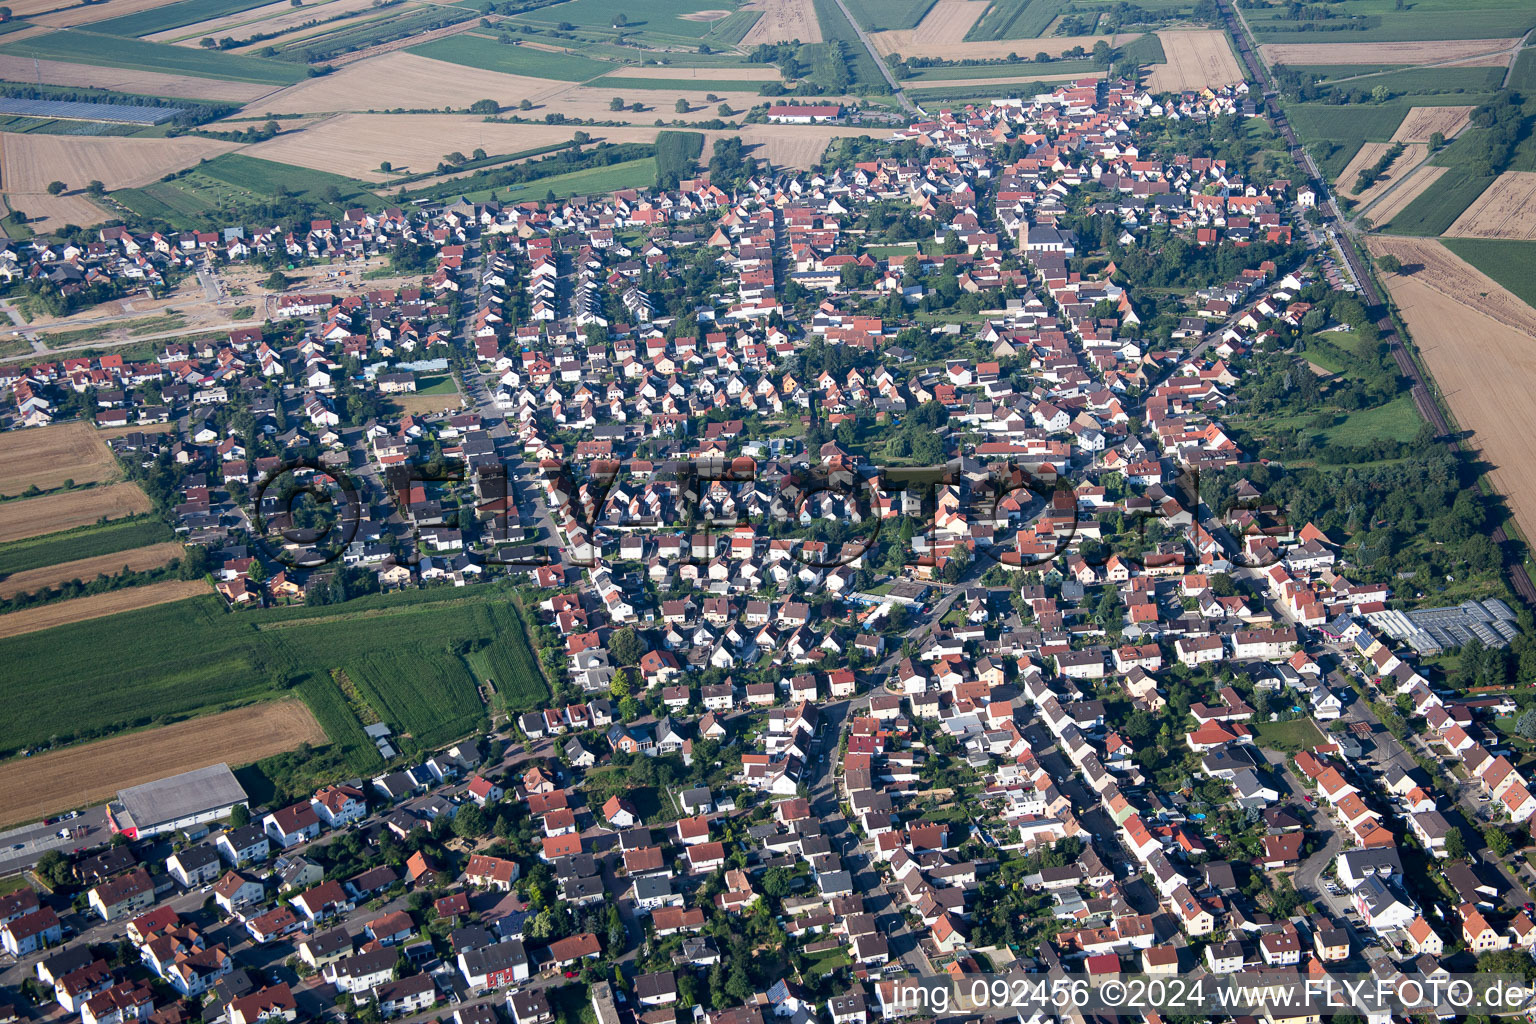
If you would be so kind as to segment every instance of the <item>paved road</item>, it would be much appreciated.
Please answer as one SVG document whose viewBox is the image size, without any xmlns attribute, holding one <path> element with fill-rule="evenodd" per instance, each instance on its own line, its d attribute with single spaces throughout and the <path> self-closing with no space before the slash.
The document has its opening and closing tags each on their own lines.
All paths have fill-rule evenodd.
<svg viewBox="0 0 1536 1024">
<path fill-rule="evenodd" d="M 837 5 L 856 33 L 893 92 L 894 96 L 904 109 L 916 114 L 925 114 L 921 107 L 907 97 L 902 88 L 859 21 L 853 17 L 843 0 L 836 0 Z"/>
</svg>

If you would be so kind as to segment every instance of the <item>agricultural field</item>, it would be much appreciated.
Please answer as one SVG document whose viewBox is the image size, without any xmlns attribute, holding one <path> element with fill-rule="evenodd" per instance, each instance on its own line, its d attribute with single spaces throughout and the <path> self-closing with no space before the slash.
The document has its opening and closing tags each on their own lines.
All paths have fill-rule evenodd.
<svg viewBox="0 0 1536 1024">
<path fill-rule="evenodd" d="M 1267 63 L 1297 66 L 1326 65 L 1418 65 L 1470 59 L 1490 54 L 1507 55 L 1520 39 L 1446 38 L 1406 42 L 1354 42 L 1355 33 L 1318 33 L 1346 37 L 1333 41 L 1260 44 L 1260 51 Z"/>
<path fill-rule="evenodd" d="M 1438 133 L 1448 140 L 1455 137 L 1466 125 L 1473 106 L 1416 106 L 1411 109 L 1393 134 L 1392 141 L 1429 143 L 1431 134 Z"/>
<path fill-rule="evenodd" d="M 102 575 L 112 576 L 126 569 L 137 572 L 160 568 L 183 556 L 184 550 L 178 542 L 168 542 L 159 544 L 57 564 L 12 574 L 0 579 L 0 599 L 8 599 L 19 595 L 53 588 L 73 580 L 87 583 Z"/>
<path fill-rule="evenodd" d="M 619 18 L 624 18 L 624 31 L 663 41 L 696 42 L 712 32 L 715 24 L 731 17 L 736 11 L 734 0 L 648 0 L 642 5 L 625 0 L 568 0 L 555 6 L 538 9 L 516 16 L 517 21 L 547 25 L 565 22 L 582 29 L 611 30 Z"/>
<path fill-rule="evenodd" d="M 326 732 L 303 702 L 289 697 L 196 718 L 0 764 L 0 785 L 8 795 L 0 827 L 31 821 L 67 808 L 81 808 L 114 796 L 119 790 L 224 761 L 233 765 L 246 764 L 308 744 L 326 743 Z"/>
<path fill-rule="evenodd" d="M 0 543 L 8 542 L 76 528 L 94 523 L 103 518 L 113 520 L 150 512 L 150 502 L 138 485 L 131 483 L 118 483 L 81 490 L 54 493 L 36 497 L 0 502 Z"/>
<path fill-rule="evenodd" d="M 88 422 L 72 422 L 37 429 L 0 435 L 0 492 L 13 497 L 34 486 L 47 491 L 72 479 L 76 484 L 94 483 L 108 479 L 117 474 L 117 465 L 110 451 Z"/>
<path fill-rule="evenodd" d="M 264 0 L 181 0 L 175 2 L 125 15 L 91 23 L 91 31 L 129 37 L 142 37 L 214 19 L 219 19 L 261 6 Z"/>
<path fill-rule="evenodd" d="M 986 41 L 1032 39 L 1043 35 L 1051 24 L 1063 11 L 1066 5 L 1060 0 L 993 0 L 964 38 L 974 41 Z"/>
<path fill-rule="evenodd" d="M 1395 0 L 1343 0 L 1328 6 L 1329 19 L 1321 23 L 1296 19 L 1292 9 L 1278 5 L 1244 10 L 1244 16 L 1257 41 L 1263 44 L 1388 44 L 1397 42 L 1518 39 L 1536 25 L 1536 10 L 1512 0 L 1416 0 L 1400 9 Z M 1356 57 L 1347 63 L 1393 62 L 1391 57 Z"/>
<path fill-rule="evenodd" d="M 758 11 L 762 13 L 740 41 L 741 47 L 749 49 L 763 43 L 787 42 L 798 40 L 803 43 L 815 43 L 823 41 L 812 0 L 752 0 L 743 10 Z"/>
<path fill-rule="evenodd" d="M 397 51 L 348 65 L 330 75 L 308 81 L 270 95 L 246 108 L 246 115 L 284 114 L 450 107 L 466 108 L 480 99 L 491 98 L 514 107 L 523 98 L 534 102 L 565 87 L 563 82 L 505 74 L 444 62 L 404 51 Z"/>
<path fill-rule="evenodd" d="M 168 526 L 158 519 L 146 517 L 142 519 L 82 527 L 71 531 L 48 534 L 0 545 L 0 574 L 13 575 L 61 563 L 114 555 L 134 549 L 159 544 L 173 539 L 174 535 Z"/>
<path fill-rule="evenodd" d="M 143 217 L 163 219 L 174 225 L 192 227 L 214 222 L 219 207 L 226 203 L 261 203 L 281 191 L 291 192 L 339 215 L 346 206 L 375 198 L 354 180 L 322 171 L 279 163 L 240 153 L 229 153 L 209 161 L 169 181 L 156 181 L 144 187 L 113 192 L 112 199 Z M 336 188 L 339 200 L 334 204 L 325 197 L 329 189 Z"/>
<path fill-rule="evenodd" d="M 1404 264 L 1405 273 L 1383 275 L 1383 280 L 1420 353 L 1460 426 L 1472 432 L 1471 443 L 1490 467 L 1489 482 L 1506 500 L 1522 532 L 1531 537 L 1536 529 L 1536 472 L 1528 457 L 1531 437 L 1536 437 L 1536 406 L 1528 398 L 1536 383 L 1536 363 L 1529 340 L 1536 331 L 1536 310 L 1433 240 L 1373 236 L 1368 242 L 1373 253 L 1392 253 Z"/>
<path fill-rule="evenodd" d="M 62 30 L 57 32 L 0 45 L 0 54 L 86 64 L 115 68 L 257 83 L 272 86 L 291 85 L 307 77 L 302 65 L 292 63 L 96 34 L 81 30 Z"/>
<path fill-rule="evenodd" d="M 73 189 L 80 189 L 92 180 L 100 180 L 109 190 L 145 185 L 161 177 L 236 148 L 234 144 L 218 140 L 187 136 L 171 139 L 106 138 L 0 133 L 0 185 L 9 193 L 42 193 L 53 180 L 60 180 Z"/>
<path fill-rule="evenodd" d="M 463 33 L 412 47 L 406 52 L 448 63 L 530 78 L 572 82 L 584 82 L 615 70 L 617 65 L 572 53 L 560 52 L 518 44 L 503 44 L 496 39 L 471 33 Z"/>
<path fill-rule="evenodd" d="M 169 580 L 138 587 L 129 587 L 87 596 L 32 606 L 0 615 L 0 638 L 9 638 L 115 615 L 122 612 L 175 602 L 210 593 L 209 584 L 204 580 Z"/>
<path fill-rule="evenodd" d="M 1235 57 L 1228 34 L 1220 30 L 1183 30 L 1157 32 L 1167 62 L 1154 67 L 1147 81 L 1148 89 L 1155 92 L 1175 92 L 1187 89 L 1213 88 L 1242 82 L 1245 76 Z"/>
<path fill-rule="evenodd" d="M 391 645 L 387 651 L 373 652 L 345 666 L 345 670 L 371 708 L 403 739 L 414 739 L 422 748 L 439 745 L 472 731 L 485 714 L 476 683 L 463 659 L 445 657 L 441 650 Z"/>
<path fill-rule="evenodd" d="M 138 94 L 239 103 L 247 102 L 274 91 L 270 85 L 116 68 L 108 68 L 57 60 L 39 60 L 0 53 L 0 79 L 71 87 L 86 86 Z"/>
<path fill-rule="evenodd" d="M 84 195 L 74 194 L 51 195 L 45 192 L 23 193 L 7 193 L 7 201 L 13 211 L 19 211 L 26 216 L 29 229 L 36 233 L 59 231 L 71 224 L 80 227 L 88 227 L 108 219 L 110 214 Z"/>
<path fill-rule="evenodd" d="M 936 0 L 844 0 L 852 16 L 866 31 L 914 29 L 934 5 Z"/>
<path fill-rule="evenodd" d="M 281 46 L 289 41 L 279 37 L 281 33 L 309 25 L 305 32 L 321 32 L 337 23 L 331 20 L 350 14 L 366 14 L 374 10 L 371 0 L 312 0 L 297 8 L 281 0 L 244 9 L 236 13 L 213 17 L 146 35 L 152 41 L 198 47 L 203 37 L 246 39 L 257 34 L 271 37 L 263 45 Z M 328 24 L 318 26 L 308 24 L 318 20 Z"/>
<path fill-rule="evenodd" d="M 1142 37 L 1141 33 L 1129 32 L 1098 36 L 1049 36 L 1026 40 L 974 40 L 954 42 L 935 41 L 923 37 L 923 25 L 916 30 L 870 33 L 871 39 L 882 56 L 895 53 L 907 57 L 928 57 L 946 61 L 1011 59 L 1026 60 L 1042 52 L 1054 58 L 1076 48 L 1090 50 L 1101 40 L 1113 47 L 1123 46 Z M 979 0 L 955 0 L 959 2 L 979 4 Z"/>
<path fill-rule="evenodd" d="M 1441 240 L 1443 245 L 1461 259 L 1521 299 L 1526 305 L 1536 308 L 1536 242 L 1447 237 Z"/>
<path fill-rule="evenodd" d="M 1536 241 L 1536 171 L 1510 171 L 1499 175 L 1445 231 L 1446 235 L 1474 238 Z"/>
<path fill-rule="evenodd" d="M 503 587 L 484 586 L 474 595 L 450 588 L 354 599 L 343 607 L 284 608 L 232 613 L 213 595 L 67 624 L 50 631 L 0 639 L 0 659 L 10 666 L 15 709 L 0 725 L 0 751 L 47 742 L 79 740 L 260 700 L 311 676 L 329 676 L 331 670 L 365 662 L 379 652 L 430 652 L 435 659 L 478 658 L 472 679 L 493 678 L 511 709 L 525 710 L 548 693 L 542 682 L 520 676 L 532 662 L 519 617 Z M 433 730 L 431 704 L 410 710 L 411 719 L 426 732 Z M 444 717 L 460 721 L 467 707 L 443 708 Z M 98 652 L 112 648 L 115 657 L 104 663 Z M 398 688 L 389 689 L 392 700 L 405 700 Z M 383 686 L 409 686 L 407 680 Z"/>
</svg>

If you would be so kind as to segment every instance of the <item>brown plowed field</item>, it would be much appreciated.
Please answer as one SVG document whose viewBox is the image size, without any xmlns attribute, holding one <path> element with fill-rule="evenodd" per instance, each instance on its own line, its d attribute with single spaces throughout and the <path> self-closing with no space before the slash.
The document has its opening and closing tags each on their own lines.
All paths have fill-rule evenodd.
<svg viewBox="0 0 1536 1024">
<path fill-rule="evenodd" d="M 150 511 L 150 502 L 137 485 L 132 483 L 119 483 L 83 490 L 69 491 L 0 503 L 0 543 L 71 529 L 97 522 L 100 518 L 117 519 Z"/>
<path fill-rule="evenodd" d="M 1495 239 L 1536 240 L 1536 172 L 1512 171 L 1500 174 L 1488 187 L 1457 219 L 1445 233 L 1454 236 Z"/>
<path fill-rule="evenodd" d="M 0 792 L 6 793 L 0 824 L 7 826 L 35 820 L 71 808 L 80 808 L 109 799 L 122 789 L 223 762 L 238 766 L 291 750 L 307 743 L 318 745 L 327 742 L 327 736 L 305 704 L 297 699 L 284 699 L 218 713 L 0 764 Z"/>
<path fill-rule="evenodd" d="M 115 575 L 125 567 L 137 572 L 161 567 L 185 554 L 181 544 L 174 541 L 157 544 L 15 573 L 0 580 L 0 598 L 9 599 L 19 594 L 30 593 L 74 580 L 89 582 L 100 574 Z"/>
<path fill-rule="evenodd" d="M 1535 311 L 1434 240 L 1374 236 L 1368 241 L 1373 252 L 1397 255 L 1409 273 L 1382 276 L 1419 351 L 1461 427 L 1472 432 L 1471 442 L 1491 466 L 1490 482 L 1506 498 L 1521 529 L 1528 536 L 1536 535 L 1536 469 L 1529 457 L 1532 437 L 1536 437 L 1536 404 L 1529 400 L 1536 383 Z"/>
<path fill-rule="evenodd" d="M 206 580 L 172 580 L 139 587 L 132 587 L 74 599 L 57 601 L 0 615 L 0 638 L 11 637 L 123 612 L 208 594 L 210 590 Z"/>
<path fill-rule="evenodd" d="M 1172 92 L 1209 87 L 1213 89 L 1243 81 L 1244 75 L 1233 53 L 1226 32 L 1218 30 L 1158 31 L 1167 60 L 1164 64 L 1153 65 L 1148 80 L 1148 90 L 1155 92 Z"/>
<path fill-rule="evenodd" d="M 33 485 L 45 490 L 58 486 L 71 478 L 78 484 L 103 481 L 115 475 L 117 467 L 110 451 L 91 425 L 77 421 L 36 429 L 8 432 L 0 436 L 0 493 L 10 496 L 19 495 Z"/>
<path fill-rule="evenodd" d="M 1510 39 L 1438 40 L 1389 42 L 1287 43 L 1261 45 L 1260 49 L 1267 63 L 1301 66 L 1343 64 L 1352 65 L 1389 65 L 1445 62 L 1511 49 L 1520 40 Z"/>
<path fill-rule="evenodd" d="M 802 43 L 822 42 L 823 38 L 812 0 L 753 0 L 746 9 L 763 11 L 762 15 L 742 38 L 740 46 L 748 50 L 762 43 L 789 42 L 797 39 Z"/>
</svg>

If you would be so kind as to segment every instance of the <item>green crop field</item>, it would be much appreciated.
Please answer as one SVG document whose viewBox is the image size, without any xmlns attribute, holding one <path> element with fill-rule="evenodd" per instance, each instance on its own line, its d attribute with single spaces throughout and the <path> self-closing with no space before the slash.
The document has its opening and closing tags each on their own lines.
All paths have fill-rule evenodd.
<svg viewBox="0 0 1536 1024">
<path fill-rule="evenodd" d="M 1356 43 L 1423 40 L 1517 38 L 1536 25 L 1536 10 L 1518 0 L 1414 0 L 1399 11 L 1395 0 L 1342 0 L 1327 5 L 1328 18 L 1304 22 L 1287 17 L 1289 9 L 1280 5 L 1245 10 L 1245 17 L 1259 42 Z"/>
<path fill-rule="evenodd" d="M 362 726 L 335 680 L 327 674 L 315 674 L 308 677 L 296 687 L 296 691 L 309 707 L 333 744 L 339 749 L 354 771 L 368 771 L 378 766 L 380 758 L 377 748 L 364 732 Z"/>
<path fill-rule="evenodd" d="M 7 575 L 51 565 L 109 554 L 173 540 L 175 536 L 165 522 L 152 518 L 141 518 L 85 527 L 76 530 L 46 535 L 10 543 L 0 546 L 0 575 Z"/>
<path fill-rule="evenodd" d="M 373 651 L 346 666 L 346 672 L 370 706 L 401 738 L 408 737 L 424 748 L 440 745 L 474 730 L 486 714 L 476 691 L 476 684 L 462 658 L 446 656 L 446 651 L 393 643 L 385 650 Z"/>
<path fill-rule="evenodd" d="M 1369 141 L 1384 142 L 1390 138 L 1406 115 L 1409 106 L 1399 103 L 1340 105 L 1313 103 L 1286 104 L 1286 114 L 1292 126 L 1314 157 L 1323 173 L 1331 180 L 1339 174 L 1364 143 Z"/>
<path fill-rule="evenodd" d="M 868 31 L 874 31 L 915 28 L 937 0 L 844 0 L 854 19 Z"/>
<path fill-rule="evenodd" d="M 757 22 L 762 15 L 761 11 L 739 10 L 729 16 L 714 22 L 707 34 L 703 37 L 706 41 L 726 46 L 736 46 Z"/>
<path fill-rule="evenodd" d="M 622 189 L 648 187 L 654 184 L 656 173 L 656 164 L 653 156 L 605 166 L 590 168 L 528 182 L 518 186 L 497 191 L 504 202 L 518 202 L 544 198 L 549 191 L 560 198 L 578 195 L 599 195 Z M 467 197 L 474 201 L 483 201 L 491 190 L 484 193 L 468 193 Z"/>
<path fill-rule="evenodd" d="M 469 34 L 461 34 L 431 41 L 412 48 L 408 52 L 440 60 L 472 67 L 512 74 L 563 81 L 583 82 L 615 70 L 617 65 L 580 56 L 500 43 L 495 39 Z"/>
<path fill-rule="evenodd" d="M 262 204 L 285 191 L 339 215 L 346 207 L 361 202 L 373 202 L 376 198 L 361 183 L 346 177 L 229 152 L 209 160 L 168 181 L 158 181 L 142 187 L 114 191 L 111 198 L 142 218 L 163 220 L 181 229 L 217 222 L 219 206 L 229 203 Z M 326 198 L 327 191 L 334 186 L 339 196 L 335 204 Z"/>
<path fill-rule="evenodd" d="M 340 606 L 270 609 L 247 613 L 227 613 L 216 596 L 195 598 L 0 640 L 0 656 L 8 667 L 11 712 L 0 726 L 0 751 L 58 739 L 82 739 L 272 696 L 339 668 L 360 667 L 384 705 L 375 710 L 402 716 L 392 727 L 435 739 L 466 724 L 472 715 L 462 685 L 473 678 L 463 659 L 479 654 L 478 665 L 487 665 L 509 708 L 526 709 L 547 694 L 540 678 L 515 676 L 534 664 L 510 592 L 488 585 L 471 595 L 451 587 L 364 598 Z M 396 679 L 383 678 L 380 659 L 396 655 L 409 661 L 409 672 Z M 112 650 L 112 659 L 102 660 L 100 651 Z"/>
<path fill-rule="evenodd" d="M 921 69 L 904 81 L 904 85 L 921 87 L 931 85 L 936 88 L 948 81 L 995 78 L 1008 78 L 1038 80 L 1070 80 L 1080 73 L 1072 71 L 1072 65 L 1053 64 L 1039 65 L 1031 62 L 976 66 L 953 66 Z M 1084 63 L 1083 70 L 1091 70 L 1090 66 Z"/>
<path fill-rule="evenodd" d="M 1530 241 L 1456 238 L 1446 237 L 1440 240 L 1455 254 L 1503 286 L 1529 305 L 1536 307 L 1536 242 Z"/>
<path fill-rule="evenodd" d="M 244 81 L 274 85 L 293 85 L 307 77 L 307 70 L 293 63 L 98 34 L 81 30 L 65 30 L 0 45 L 0 53 L 25 57 L 226 80 Z"/>
<path fill-rule="evenodd" d="M 655 161 L 657 180 L 664 183 L 663 187 L 670 188 L 676 187 L 672 182 L 695 176 L 704 144 L 704 135 L 698 132 L 663 131 L 658 133 L 655 145 Z"/>
<path fill-rule="evenodd" d="M 1338 83 L 1331 86 L 1331 90 L 1369 92 L 1379 86 L 1385 87 L 1396 101 L 1428 97 L 1442 103 L 1473 104 L 1481 102 L 1501 86 L 1505 71 L 1503 67 L 1446 67 L 1442 68 L 1409 68 Z"/>
<path fill-rule="evenodd" d="M 211 19 L 234 14 L 266 4 L 270 0 L 182 0 L 178 2 L 90 24 L 90 31 L 99 33 L 133 37 L 149 35 Z"/>
<path fill-rule="evenodd" d="M 1159 35 L 1149 32 L 1120 47 L 1121 55 L 1126 59 L 1134 62 L 1139 65 L 1145 65 L 1166 63 L 1167 59 Z"/>
<path fill-rule="evenodd" d="M 967 41 L 989 41 L 1038 38 L 1065 8 L 1064 0 L 994 0 L 965 36 Z"/>
<path fill-rule="evenodd" d="M 825 45 L 835 42 L 843 42 L 853 86 L 888 92 L 884 77 L 860 39 L 855 28 L 843 14 L 834 0 L 814 0 L 814 7 Z"/>
<path fill-rule="evenodd" d="M 688 98 L 695 104 L 705 102 L 702 97 L 707 93 L 743 92 L 756 93 L 771 82 L 779 82 L 777 78 L 766 78 L 762 80 L 715 80 L 706 76 L 670 79 L 657 79 L 607 76 L 590 84 L 597 87 L 628 91 L 635 90 L 653 90 L 670 91 L 683 98 Z"/>
<path fill-rule="evenodd" d="M 1509 75 L 1508 88 L 1528 96 L 1536 91 L 1536 50 L 1526 49 L 1520 52 Z"/>
<path fill-rule="evenodd" d="M 729 0 L 648 0 L 644 3 L 635 3 L 630 0 L 570 0 L 552 7 L 548 7 L 520 15 L 517 20 L 553 25 L 562 21 L 581 28 L 611 29 L 619 17 L 625 18 L 624 29 L 626 33 L 652 34 L 698 40 L 710 33 L 715 22 L 689 19 L 682 16 L 704 11 L 733 10 L 735 4 Z"/>
<path fill-rule="evenodd" d="M 990 89 L 979 85 L 945 88 L 906 89 L 907 93 L 917 102 L 922 103 L 930 101 L 951 104 L 986 103 L 995 98 L 1008 98 L 1048 91 L 1059 84 L 1072 81 L 1071 76 L 1066 78 L 1033 80 L 1027 83 L 998 85 Z"/>
</svg>

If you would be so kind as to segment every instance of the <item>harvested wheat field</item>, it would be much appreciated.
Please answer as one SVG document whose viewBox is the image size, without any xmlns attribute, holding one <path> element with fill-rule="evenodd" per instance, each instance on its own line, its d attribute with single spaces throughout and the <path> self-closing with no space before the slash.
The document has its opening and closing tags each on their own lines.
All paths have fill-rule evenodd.
<svg viewBox="0 0 1536 1024">
<path fill-rule="evenodd" d="M 104 517 L 110 520 L 149 512 L 151 507 L 148 499 L 137 485 L 132 483 L 118 483 L 83 490 L 69 491 L 0 503 L 0 543 L 71 529 L 93 523 Z"/>
<path fill-rule="evenodd" d="M 706 87 L 712 83 L 726 82 L 780 80 L 780 73 L 774 65 L 763 65 L 756 67 L 639 67 L 622 66 L 605 76 L 630 79 L 697 80 L 701 86 Z M 598 79 L 596 83 L 600 85 L 602 80 Z"/>
<path fill-rule="evenodd" d="M 963 42 L 967 34 L 990 4 L 984 0 L 938 0 L 917 25 L 910 31 L 914 43 L 922 45 L 931 44 L 953 44 Z"/>
<path fill-rule="evenodd" d="M 304 744 L 321 745 L 329 739 L 302 700 L 289 698 L 195 718 L 0 764 L 0 790 L 7 794 L 4 811 L 0 813 L 0 826 L 35 820 L 66 809 L 81 808 L 113 797 L 119 790 L 222 762 L 239 766 L 294 749 Z"/>
<path fill-rule="evenodd" d="M 868 34 L 881 56 L 898 53 L 905 57 L 929 57 L 952 61 L 971 59 L 1002 59 L 1013 55 L 1026 60 L 1040 51 L 1057 57 L 1078 45 L 1090 51 L 1098 41 L 1104 41 L 1112 47 L 1124 46 L 1144 33 L 1120 33 L 1113 35 L 1047 37 L 1019 40 L 938 42 L 925 40 L 919 37 L 922 27 L 922 22 L 916 30 L 888 30 Z"/>
<path fill-rule="evenodd" d="M 24 212 L 33 231 L 40 233 L 59 230 L 68 224 L 84 227 L 92 226 L 108 218 L 109 214 L 83 194 L 67 194 L 56 196 L 43 192 L 7 193 L 7 199 L 12 209 Z"/>
<path fill-rule="evenodd" d="M 206 580 L 173 580 L 136 587 L 131 587 L 90 596 L 53 602 L 0 615 L 0 639 L 11 637 L 114 614 L 209 594 L 211 590 Z"/>
<path fill-rule="evenodd" d="M 189 136 L 174 138 L 85 137 L 53 135 L 0 133 L 0 187 L 9 192 L 44 192 L 51 181 L 60 180 L 75 190 L 96 179 L 112 189 L 145 185 L 173 171 L 184 169 L 200 161 L 238 148 L 234 143 Z"/>
<path fill-rule="evenodd" d="M 227 102 L 248 102 L 275 90 L 271 85 L 209 79 L 187 76 L 86 65 L 60 61 L 42 60 L 0 54 L 0 79 L 65 86 L 84 86 L 159 96 L 197 98 Z"/>
<path fill-rule="evenodd" d="M 612 86 L 601 86 L 600 81 L 591 86 L 562 84 L 566 88 L 536 100 L 536 110 L 559 111 L 572 118 L 619 121 L 638 126 L 654 126 L 656 119 L 696 122 L 719 120 L 718 107 L 723 102 L 734 112 L 744 112 L 753 106 L 767 101 L 755 92 L 732 90 L 731 84 L 701 80 L 693 89 L 676 91 L 646 90 L 621 95 L 629 103 L 640 102 L 644 108 L 638 112 L 627 109 L 618 112 L 610 111 L 610 102 L 616 91 Z M 691 106 L 687 113 L 675 113 L 674 104 L 678 98 L 686 99 Z M 819 102 L 851 103 L 849 97 L 818 97 Z M 716 101 L 706 101 L 705 96 L 711 92 L 717 96 Z"/>
<path fill-rule="evenodd" d="M 76 421 L 30 430 L 8 432 L 0 436 L 0 494 L 15 496 L 34 486 L 44 490 L 52 489 L 71 479 L 77 484 L 94 483 L 109 479 L 117 473 L 117 467 L 111 453 L 94 428 L 88 423 Z"/>
<path fill-rule="evenodd" d="M 175 542 L 167 542 L 19 572 L 0 579 L 0 599 L 8 599 L 21 594 L 52 588 L 72 580 L 89 582 L 101 574 L 115 575 L 125 568 L 140 572 L 161 567 L 184 555 L 182 544 Z"/>
<path fill-rule="evenodd" d="M 1148 80 L 1148 90 L 1155 92 L 1171 92 L 1208 87 L 1217 88 L 1242 82 L 1245 78 L 1233 53 L 1226 32 L 1218 30 L 1158 31 L 1167 62 L 1153 66 Z"/>
<path fill-rule="evenodd" d="M 1102 79 L 1106 75 L 1102 70 L 1081 73 L 1067 74 L 1045 72 L 1017 77 L 930 80 L 905 83 L 908 90 L 929 88 L 946 90 L 967 88 L 974 89 L 976 96 L 1008 97 L 1053 90 L 1059 83 Z M 1027 90 L 1019 90 L 1019 86 L 1032 87 Z"/>
<path fill-rule="evenodd" d="M 1427 144 L 1415 143 L 1404 144 L 1404 150 L 1383 174 L 1362 193 L 1355 191 L 1359 173 L 1372 166 L 1391 149 L 1393 143 L 1380 143 L 1366 142 L 1341 172 L 1336 182 L 1339 191 L 1364 204 L 1368 204 L 1378 198 L 1396 183 L 1402 180 L 1421 164 L 1428 156 Z"/>
<path fill-rule="evenodd" d="M 504 105 L 515 105 L 523 98 L 537 101 L 566 87 L 568 83 L 477 69 L 398 51 L 355 62 L 331 74 L 283 89 L 247 108 L 247 114 L 387 110 L 396 108 L 417 109 L 434 106 L 452 106 L 464 108 L 482 98 L 493 97 Z"/>
<path fill-rule="evenodd" d="M 1417 346 L 1460 426 L 1473 432 L 1471 442 L 1492 467 L 1490 482 L 1505 496 L 1520 527 L 1528 536 L 1536 534 L 1536 469 L 1529 458 L 1532 437 L 1536 437 L 1536 406 L 1529 397 L 1536 384 L 1536 312 L 1433 240 L 1371 238 L 1372 251 L 1397 255 L 1410 273 L 1383 277 Z"/>
<path fill-rule="evenodd" d="M 1536 172 L 1513 171 L 1501 173 L 1458 218 L 1445 233 L 1451 236 L 1497 239 L 1536 240 Z"/>
<path fill-rule="evenodd" d="M 820 161 L 828 144 L 833 138 L 853 136 L 876 137 L 889 137 L 885 130 L 830 126 L 750 125 L 736 133 L 741 140 L 747 155 L 766 159 L 776 166 L 807 170 Z M 730 137 L 731 133 L 705 133 L 708 139 L 702 159 L 708 160 L 715 138 Z"/>
<path fill-rule="evenodd" d="M 1261 44 L 1260 49 L 1267 63 L 1300 66 L 1344 64 L 1349 65 L 1386 65 L 1446 62 L 1509 50 L 1519 43 L 1519 39 L 1471 39 L 1357 43 L 1295 43 Z"/>
<path fill-rule="evenodd" d="M 1379 202 L 1365 212 L 1374 226 L 1383 227 L 1446 172 L 1448 168 L 1423 164 L 1402 179 L 1398 187 L 1384 196 L 1378 195 Z"/>
<path fill-rule="evenodd" d="M 1432 134 L 1438 132 L 1447 140 L 1457 135 L 1467 123 L 1473 107 L 1469 106 L 1412 107 L 1393 135 L 1391 141 L 1428 143 Z"/>
<path fill-rule="evenodd" d="M 742 9 L 762 11 L 761 15 L 738 44 L 743 48 L 749 49 L 761 44 L 798 40 L 803 44 L 823 41 L 812 0 L 753 0 Z"/>
<path fill-rule="evenodd" d="M 250 156 L 376 181 L 406 172 L 431 171 L 445 154 L 457 150 L 467 153 L 478 147 L 494 154 L 519 152 L 570 140 L 573 129 L 568 125 L 487 123 L 473 115 L 345 114 L 322 121 L 302 131 L 276 137 L 245 150 Z M 653 142 L 658 130 L 654 127 L 586 128 L 594 142 Z M 393 164 L 391 176 L 377 171 L 381 160 Z"/>
</svg>

